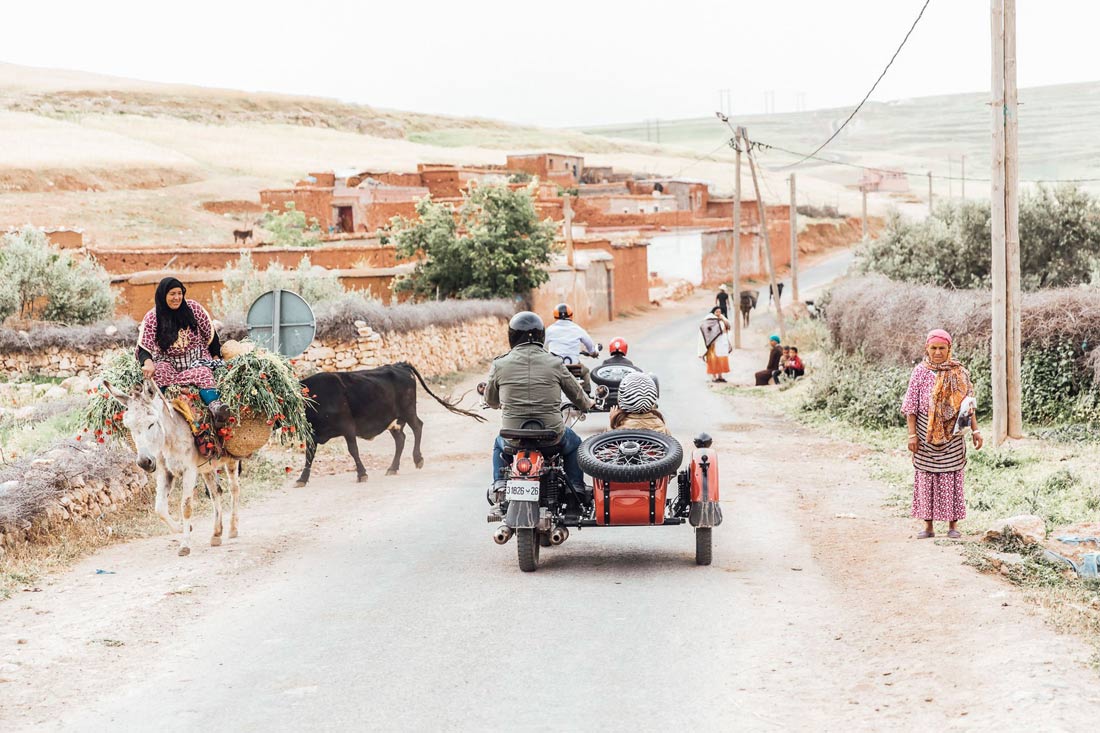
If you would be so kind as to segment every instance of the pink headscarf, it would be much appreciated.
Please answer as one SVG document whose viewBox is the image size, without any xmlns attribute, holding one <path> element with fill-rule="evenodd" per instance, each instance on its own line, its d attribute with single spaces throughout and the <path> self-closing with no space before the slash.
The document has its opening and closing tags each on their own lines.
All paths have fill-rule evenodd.
<svg viewBox="0 0 1100 733">
<path fill-rule="evenodd" d="M 930 345 L 934 343 L 942 343 L 950 346 L 952 343 L 952 337 L 946 330 L 940 329 L 930 331 L 926 339 L 926 345 Z"/>
</svg>

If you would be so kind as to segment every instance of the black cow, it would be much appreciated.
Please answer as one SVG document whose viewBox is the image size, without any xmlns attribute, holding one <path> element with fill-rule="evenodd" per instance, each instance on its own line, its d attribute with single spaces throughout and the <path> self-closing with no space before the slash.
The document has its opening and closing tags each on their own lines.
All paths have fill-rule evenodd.
<svg viewBox="0 0 1100 733">
<path fill-rule="evenodd" d="M 305 467 L 296 485 L 304 486 L 308 481 L 317 446 L 342 435 L 355 463 L 359 482 L 367 480 L 367 472 L 359 456 L 356 438 L 371 439 L 388 429 L 395 440 L 395 455 L 386 475 L 397 474 L 405 442 L 404 427 L 410 424 L 414 435 L 413 459 L 417 468 L 423 467 L 423 457 L 420 450 L 423 423 L 416 414 L 416 382 L 420 382 L 428 394 L 450 411 L 484 422 L 484 416 L 463 410 L 432 393 L 415 367 L 405 361 L 377 368 L 348 372 L 318 373 L 301 381 L 314 402 L 307 407 L 306 415 L 314 434 L 314 444 L 307 449 Z"/>
</svg>

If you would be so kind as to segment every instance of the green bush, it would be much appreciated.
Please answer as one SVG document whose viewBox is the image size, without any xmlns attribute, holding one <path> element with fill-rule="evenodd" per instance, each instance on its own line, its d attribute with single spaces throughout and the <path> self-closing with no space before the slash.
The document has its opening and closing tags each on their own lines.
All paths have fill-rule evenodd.
<svg viewBox="0 0 1100 733">
<path fill-rule="evenodd" d="M 283 212 L 265 212 L 261 224 L 264 229 L 271 233 L 275 246 L 291 247 L 314 246 L 320 242 L 320 229 L 317 219 L 307 220 L 305 213 L 297 210 L 295 202 L 285 202 Z"/>
<path fill-rule="evenodd" d="M 456 210 L 452 206 L 433 202 L 428 196 L 416 204 L 417 219 L 394 217 L 389 227 L 400 255 L 409 258 L 422 254 L 426 257 L 409 277 L 398 282 L 397 289 L 436 299 L 457 298 L 506 298 L 526 294 L 549 279 L 548 270 L 557 226 L 551 221 L 540 221 L 534 202 L 534 183 L 525 188 L 513 191 L 508 186 L 483 186 L 464 193 L 462 205 Z"/>
<path fill-rule="evenodd" d="M 252 303 L 262 294 L 274 289 L 290 290 L 299 294 L 312 306 L 338 299 L 347 294 L 335 272 L 319 266 L 312 266 L 308 256 L 303 256 L 295 270 L 287 270 L 277 263 L 272 263 L 265 270 L 256 269 L 248 252 L 241 255 L 236 266 L 227 265 L 223 277 L 224 287 L 215 297 L 212 306 L 220 318 L 244 317 Z"/>
<path fill-rule="evenodd" d="M 871 428 L 891 428 L 905 425 L 905 419 L 900 410 L 912 370 L 901 367 L 887 367 L 872 365 L 859 355 L 843 356 L 835 354 L 821 365 L 813 376 L 809 393 L 801 409 L 808 411 L 821 411 L 857 426 Z"/>
<path fill-rule="evenodd" d="M 73 324 L 87 324 L 112 317 L 115 299 L 107 272 L 90 258 L 77 258 L 51 244 L 42 232 L 28 227 L 19 232 L 6 235 L 0 241 L 0 321 L 15 314 L 26 320 L 41 320 Z"/>
<path fill-rule="evenodd" d="M 865 272 L 881 273 L 893 279 L 952 288 L 990 287 L 991 245 L 990 208 L 988 202 L 945 202 L 936 207 L 933 215 L 922 221 L 909 221 L 894 213 L 881 236 L 861 249 L 858 255 L 860 268 Z M 1091 281 L 1100 250 L 1100 202 L 1088 193 L 1071 185 L 1064 185 L 1054 189 L 1040 186 L 1035 192 L 1025 192 L 1020 200 L 1019 217 L 1022 285 L 1026 290 L 1082 284 Z"/>
</svg>

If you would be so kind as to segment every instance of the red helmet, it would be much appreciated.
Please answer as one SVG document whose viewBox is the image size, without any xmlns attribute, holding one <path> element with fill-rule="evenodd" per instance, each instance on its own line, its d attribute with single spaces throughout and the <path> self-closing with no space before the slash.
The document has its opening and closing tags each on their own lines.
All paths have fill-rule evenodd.
<svg viewBox="0 0 1100 733">
<path fill-rule="evenodd" d="M 569 304 L 561 303 L 554 308 L 554 317 L 559 320 L 564 319 L 571 319 L 573 316 L 573 310 Z"/>
<path fill-rule="evenodd" d="M 609 343 L 609 352 L 612 354 L 619 354 L 626 356 L 629 347 L 627 341 L 620 337 L 616 337 Z"/>
</svg>

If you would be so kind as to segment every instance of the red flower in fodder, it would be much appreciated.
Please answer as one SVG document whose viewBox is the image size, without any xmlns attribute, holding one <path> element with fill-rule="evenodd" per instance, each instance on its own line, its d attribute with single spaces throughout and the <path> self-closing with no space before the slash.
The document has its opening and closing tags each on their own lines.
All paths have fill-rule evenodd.
<svg viewBox="0 0 1100 733">
<path fill-rule="evenodd" d="M 292 469 L 290 466 L 286 466 L 285 469 L 285 471 L 287 474 L 291 473 Z"/>
<path fill-rule="evenodd" d="M 104 438 L 101 437 L 97 439 L 97 442 L 101 444 L 105 443 L 105 442 Z"/>
<path fill-rule="evenodd" d="M 81 441 L 82 437 L 79 433 L 75 436 L 75 440 L 77 441 Z"/>
</svg>

